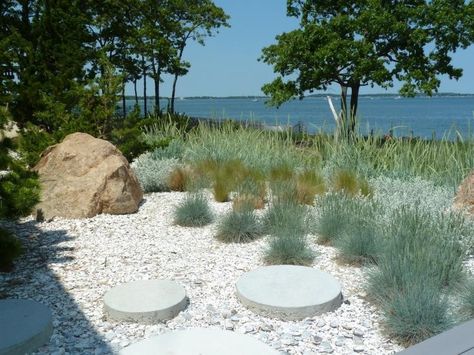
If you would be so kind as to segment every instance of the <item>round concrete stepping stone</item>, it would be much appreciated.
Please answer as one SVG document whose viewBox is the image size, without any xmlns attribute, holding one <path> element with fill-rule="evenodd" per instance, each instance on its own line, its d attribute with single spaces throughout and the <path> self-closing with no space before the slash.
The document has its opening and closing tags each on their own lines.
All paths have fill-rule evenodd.
<svg viewBox="0 0 474 355">
<path fill-rule="evenodd" d="M 251 336 L 217 329 L 211 329 L 195 328 L 184 330 L 171 332 L 152 337 L 148 339 L 141 341 L 123 349 L 120 353 L 122 355 L 150 355 L 161 354 L 188 355 L 192 354 L 207 355 L 277 355 L 280 353 Z"/>
<path fill-rule="evenodd" d="M 341 286 L 337 280 L 327 273 L 309 267 L 285 265 L 274 265 L 260 268 L 242 275 L 236 284 L 237 296 L 242 303 L 256 313 L 266 316 L 288 320 L 296 320 L 321 314 L 338 308 L 342 302 Z"/>
<path fill-rule="evenodd" d="M 167 320 L 174 318 L 179 312 L 186 308 L 188 301 L 184 288 L 176 282 L 169 280 L 140 280 L 120 285 L 108 291 L 104 297 L 104 308 L 106 315 L 112 319 L 123 321 L 128 321 L 146 324 L 150 324 Z"/>
<path fill-rule="evenodd" d="M 48 343 L 53 331 L 52 320 L 52 314 L 49 308 L 40 303 L 30 300 L 6 299 L 8 300 L 0 300 L 0 354 L 22 354 L 29 353 Z"/>
</svg>

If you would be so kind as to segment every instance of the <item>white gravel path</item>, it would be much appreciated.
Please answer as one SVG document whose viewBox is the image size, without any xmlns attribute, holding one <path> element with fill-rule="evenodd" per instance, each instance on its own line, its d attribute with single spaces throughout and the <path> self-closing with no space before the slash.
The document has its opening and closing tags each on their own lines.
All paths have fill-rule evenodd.
<svg viewBox="0 0 474 355">
<path fill-rule="evenodd" d="M 342 285 L 345 302 L 337 311 L 299 321 L 281 321 L 255 315 L 240 304 L 235 295 L 235 283 L 242 274 L 263 265 L 262 257 L 267 243 L 266 238 L 247 244 L 224 244 L 213 239 L 215 224 L 200 228 L 186 228 L 173 225 L 172 212 L 185 193 L 157 193 L 148 195 L 137 214 L 116 216 L 103 215 L 83 220 L 54 220 L 48 223 L 37 223 L 27 218 L 19 225 L 7 224 L 11 228 L 15 228 L 29 248 L 29 252 L 20 258 L 13 273 L 0 275 L 0 297 L 35 299 L 53 309 L 54 333 L 49 345 L 41 348 L 38 354 L 93 354 L 112 353 L 136 341 L 171 330 L 195 327 L 215 327 L 250 334 L 284 353 L 309 355 L 322 353 L 351 354 L 355 352 L 369 354 L 389 354 L 403 349 L 382 335 L 377 310 L 364 299 L 364 277 L 362 269 L 339 264 L 335 259 L 335 250 L 330 247 L 317 245 L 314 237 L 309 236 L 311 246 L 318 254 L 312 266 L 332 274 Z M 104 318 L 102 298 L 111 287 L 134 279 L 175 279 L 184 286 L 190 300 L 188 308 L 173 320 L 158 325 L 141 325 L 108 321 Z M 212 207 L 218 216 L 230 209 L 231 203 L 212 203 Z"/>
</svg>

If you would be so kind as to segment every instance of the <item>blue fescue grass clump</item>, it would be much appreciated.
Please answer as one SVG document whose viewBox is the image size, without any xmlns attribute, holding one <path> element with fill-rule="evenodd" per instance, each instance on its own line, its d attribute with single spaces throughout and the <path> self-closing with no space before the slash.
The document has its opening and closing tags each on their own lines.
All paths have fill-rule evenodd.
<svg viewBox="0 0 474 355">
<path fill-rule="evenodd" d="M 447 294 L 466 278 L 462 263 L 466 253 L 461 240 L 461 234 L 466 232 L 462 217 L 455 213 L 433 214 L 413 207 L 402 207 L 395 211 L 391 220 L 384 231 L 385 235 L 382 250 L 377 260 L 377 267 L 371 269 L 368 275 L 368 293 L 372 300 L 381 307 L 384 312 L 385 324 L 389 335 L 403 344 L 414 344 L 447 329 L 453 322 L 447 303 Z"/>
<path fill-rule="evenodd" d="M 472 278 L 460 287 L 461 315 L 462 319 L 466 319 L 469 320 L 474 318 L 474 279 Z"/>
<path fill-rule="evenodd" d="M 289 228 L 284 228 L 270 237 L 268 248 L 265 253 L 265 260 L 268 264 L 287 265 L 310 265 L 313 261 L 315 257 L 314 253 L 308 245 L 307 240 L 305 235 L 295 233 Z"/>
<path fill-rule="evenodd" d="M 449 312 L 449 307 L 448 298 L 437 285 L 415 277 L 411 282 L 406 284 L 404 289 L 399 290 L 386 299 L 382 306 L 384 314 L 384 324 L 387 336 L 398 341 L 402 344 L 407 346 L 415 344 L 444 331 L 454 325 L 455 320 Z"/>
<path fill-rule="evenodd" d="M 268 234 L 276 234 L 280 231 L 286 229 L 292 230 L 294 234 L 301 235 L 305 235 L 308 231 L 309 216 L 307 207 L 302 205 L 286 201 L 282 202 L 274 201 L 266 211 L 262 219 L 265 232 Z"/>
<path fill-rule="evenodd" d="M 382 300 L 387 294 L 392 294 L 405 288 L 406 281 L 417 277 L 421 280 L 429 281 L 442 287 L 454 285 L 464 278 L 463 263 L 465 252 L 458 233 L 464 228 L 458 224 L 462 222 L 457 214 L 452 213 L 432 215 L 416 208 L 403 207 L 395 213 L 391 222 L 387 227 L 385 241 L 376 272 L 370 275 L 369 284 L 372 294 Z"/>
<path fill-rule="evenodd" d="M 206 197 L 199 193 L 192 193 L 194 194 L 187 195 L 185 199 L 179 204 L 174 213 L 174 220 L 175 224 L 182 226 L 191 227 L 200 227 L 208 224 L 213 221 L 213 214 L 210 207 Z"/>
<path fill-rule="evenodd" d="M 308 214 L 307 207 L 293 203 L 283 202 L 274 202 L 264 216 L 264 223 L 266 232 L 270 234 L 269 245 L 265 255 L 265 261 L 270 264 L 310 265 L 316 255 L 308 245 L 306 237 L 308 230 Z"/>
<path fill-rule="evenodd" d="M 320 197 L 316 202 L 318 214 L 314 227 L 315 231 L 318 236 L 318 242 L 324 244 L 333 244 L 342 234 L 347 229 L 353 215 L 358 212 L 355 207 L 354 200 L 346 195 L 339 193 L 331 193 Z"/>
<path fill-rule="evenodd" d="M 339 255 L 342 260 L 348 263 L 359 264 L 376 263 L 381 252 L 383 241 L 383 234 L 382 227 L 377 222 L 377 205 L 369 202 L 359 200 L 356 204 L 359 208 L 357 213 L 348 217 L 349 221 L 344 224 L 344 228 L 339 237 L 335 239 L 334 244 L 339 250 Z"/>
<path fill-rule="evenodd" d="M 250 207 L 237 210 L 232 210 L 224 216 L 222 218 L 218 224 L 217 228 L 216 239 L 226 243 L 244 243 L 253 241 L 262 235 L 263 229 L 260 221 L 254 212 Z"/>
</svg>

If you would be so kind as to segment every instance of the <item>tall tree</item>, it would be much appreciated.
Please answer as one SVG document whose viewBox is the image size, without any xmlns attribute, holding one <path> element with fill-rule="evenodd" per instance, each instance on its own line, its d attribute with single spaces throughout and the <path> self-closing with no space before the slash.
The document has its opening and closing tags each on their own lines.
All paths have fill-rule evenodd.
<svg viewBox="0 0 474 355">
<path fill-rule="evenodd" d="M 362 86 L 378 85 L 384 88 L 392 87 L 395 79 L 404 83 L 399 93 L 406 96 L 412 96 L 419 92 L 430 95 L 438 90 L 440 83 L 439 75 L 444 74 L 456 79 L 462 76 L 462 69 L 453 67 L 450 55 L 459 48 L 467 48 L 474 40 L 474 2 L 461 0 L 443 0 L 429 1 L 411 0 L 369 1 L 361 0 L 339 1 L 304 0 L 287 0 L 287 15 L 300 19 L 300 28 L 276 37 L 277 43 L 263 49 L 262 61 L 272 65 L 274 70 L 279 76 L 272 82 L 263 86 L 262 91 L 270 97 L 270 104 L 278 106 L 294 97 L 304 98 L 305 93 L 315 90 L 326 90 L 330 84 L 338 84 L 341 89 L 342 128 L 350 135 L 355 130 L 359 91 Z M 347 95 L 349 87 L 351 91 L 350 106 L 347 110 Z"/>
<path fill-rule="evenodd" d="M 172 93 L 169 111 L 174 112 L 174 104 L 176 93 L 176 86 L 179 77 L 185 75 L 190 67 L 190 63 L 183 60 L 183 56 L 184 50 L 189 40 L 192 40 L 204 46 L 205 37 L 213 36 L 221 26 L 229 27 L 228 21 L 229 17 L 223 9 L 215 5 L 212 0 L 174 0 L 170 2 L 171 14 L 176 25 L 174 26 L 175 30 L 173 41 L 177 55 L 171 63 L 170 72 L 173 76 Z"/>
</svg>

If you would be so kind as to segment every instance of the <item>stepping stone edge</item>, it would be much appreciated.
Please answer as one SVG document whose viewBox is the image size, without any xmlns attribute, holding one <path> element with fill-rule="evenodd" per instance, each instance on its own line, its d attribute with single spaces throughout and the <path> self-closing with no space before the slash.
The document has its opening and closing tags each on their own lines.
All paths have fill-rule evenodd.
<svg viewBox="0 0 474 355">
<path fill-rule="evenodd" d="M 106 293 L 104 297 L 104 313 L 108 319 L 118 321 L 133 322 L 143 324 L 154 324 L 169 320 L 177 316 L 183 310 L 188 306 L 189 300 L 183 287 L 174 281 L 166 280 L 139 280 L 117 286 Z"/>
<path fill-rule="evenodd" d="M 20 355 L 33 352 L 45 344 L 49 343 L 53 331 L 52 318 L 52 314 L 49 308 L 38 302 L 30 300 L 18 300 L 9 299 L 5 300 L 0 300 L 0 355 Z"/>
<path fill-rule="evenodd" d="M 275 265 L 260 268 L 242 275 L 236 285 L 236 296 L 242 304 L 255 313 L 270 318 L 275 318 L 283 320 L 299 320 L 309 317 L 313 317 L 336 309 L 344 302 L 339 282 L 330 275 L 319 270 L 308 267 L 287 265 Z M 262 290 L 257 290 L 255 294 L 251 287 L 268 287 L 268 303 Z M 285 299 L 290 296 L 290 301 Z"/>
</svg>

